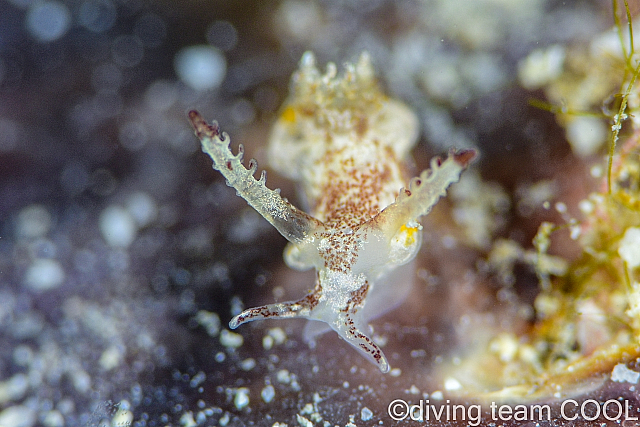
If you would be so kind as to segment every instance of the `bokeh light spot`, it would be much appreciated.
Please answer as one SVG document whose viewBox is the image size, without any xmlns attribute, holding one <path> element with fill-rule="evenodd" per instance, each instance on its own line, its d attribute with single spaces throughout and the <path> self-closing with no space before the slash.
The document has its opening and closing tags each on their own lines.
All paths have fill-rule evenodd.
<svg viewBox="0 0 640 427">
<path fill-rule="evenodd" d="M 238 39 L 237 29 L 230 23 L 226 21 L 214 21 L 208 28 L 206 34 L 207 42 L 214 46 L 215 46 L 224 51 L 232 50 L 237 45 Z"/>
<path fill-rule="evenodd" d="M 79 9 L 78 16 L 78 20 L 79 24 L 91 31 L 99 33 L 109 30 L 113 25 L 115 23 L 117 14 L 115 5 L 110 0 L 89 0 L 82 3 Z"/>
<path fill-rule="evenodd" d="M 183 48 L 177 55 L 174 60 L 174 67 L 179 78 L 186 84 L 196 90 L 203 90 L 212 89 L 218 87 L 224 78 L 226 71 L 226 61 L 224 55 L 217 49 L 211 46 L 200 45 Z"/>
<path fill-rule="evenodd" d="M 33 5 L 28 10 L 25 21 L 26 29 L 33 37 L 42 42 L 50 42 L 58 39 L 64 35 L 70 27 L 71 21 L 71 16 L 67 7 L 62 3 L 55 1 L 48 1 L 46 2 L 40 2 Z"/>
</svg>

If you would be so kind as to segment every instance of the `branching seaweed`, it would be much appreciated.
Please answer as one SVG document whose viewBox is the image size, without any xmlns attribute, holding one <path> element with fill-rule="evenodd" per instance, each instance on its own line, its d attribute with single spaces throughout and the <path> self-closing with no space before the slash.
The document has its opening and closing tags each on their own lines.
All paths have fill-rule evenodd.
<svg viewBox="0 0 640 427">
<path fill-rule="evenodd" d="M 606 177 L 602 177 L 601 191 L 595 191 L 579 205 L 585 217 L 581 223 L 571 219 L 561 225 L 544 222 L 540 227 L 533 242 L 535 249 L 535 268 L 541 290 L 534 303 L 536 318 L 530 330 L 520 336 L 505 333 L 498 336 L 452 371 L 456 379 L 469 375 L 473 380 L 466 392 L 482 383 L 484 398 L 525 401 L 572 395 L 598 388 L 616 365 L 627 363 L 640 357 L 640 216 L 640 121 L 630 119 L 629 132 L 621 132 L 624 120 L 639 114 L 637 79 L 640 72 L 640 62 L 636 64 L 631 13 L 626 0 L 624 4 L 628 26 L 629 49 L 626 47 L 622 19 L 616 14 L 618 2 L 614 1 L 614 19 L 623 54 L 624 72 L 619 84 L 619 104 L 610 128 Z M 564 272 L 550 274 L 543 263 L 553 232 L 570 227 L 572 237 L 580 246 L 582 253 Z M 534 101 L 535 105 L 560 116 L 573 113 L 570 108 Z M 596 70 L 600 64 L 593 64 L 592 68 L 583 71 L 593 79 L 612 77 Z M 601 57 L 604 63 L 612 58 Z M 612 87 L 609 79 L 604 86 Z"/>
</svg>

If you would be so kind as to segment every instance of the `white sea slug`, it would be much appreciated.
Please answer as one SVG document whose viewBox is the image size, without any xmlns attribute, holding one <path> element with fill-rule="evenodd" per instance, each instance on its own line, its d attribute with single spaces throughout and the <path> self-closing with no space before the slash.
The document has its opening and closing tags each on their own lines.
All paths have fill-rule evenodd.
<svg viewBox="0 0 640 427">
<path fill-rule="evenodd" d="M 315 268 L 317 272 L 315 288 L 298 301 L 276 303 L 245 310 L 230 321 L 232 330 L 241 324 L 259 319 L 304 317 L 311 320 L 305 331 L 305 338 L 309 340 L 330 327 L 385 372 L 389 372 L 389 365 L 382 351 L 370 337 L 369 320 L 397 305 L 406 295 L 412 280 L 413 269 L 397 270 L 414 258 L 421 244 L 419 217 L 426 214 L 476 155 L 473 150 L 451 151 L 445 162 L 438 158 L 431 160 L 431 169 L 408 181 L 405 175 L 405 162 L 417 137 L 418 125 L 416 117 L 404 104 L 388 98 L 379 90 L 368 55 L 363 53 L 356 64 L 346 64 L 344 74 L 338 77 L 334 63 L 329 63 L 325 75 L 317 70 L 313 54 L 305 53 L 291 82 L 291 93 L 271 134 L 269 150 L 270 164 L 280 173 L 300 183 L 309 214 L 295 207 L 276 191 L 266 188 L 264 170 L 259 180 L 253 178 L 258 165 L 252 159 L 247 169 L 242 164 L 243 146 L 235 156 L 229 149 L 230 139 L 215 122 L 208 124 L 197 111 L 190 111 L 189 116 L 205 152 L 211 156 L 214 168 L 223 174 L 228 184 L 282 234 L 290 242 L 283 257 L 290 267 L 302 270 Z"/>
</svg>

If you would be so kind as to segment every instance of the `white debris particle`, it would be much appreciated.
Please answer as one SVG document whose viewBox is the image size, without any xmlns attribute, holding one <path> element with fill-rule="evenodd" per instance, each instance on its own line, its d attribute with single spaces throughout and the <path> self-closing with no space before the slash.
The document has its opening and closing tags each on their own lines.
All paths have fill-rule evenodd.
<svg viewBox="0 0 640 427">
<path fill-rule="evenodd" d="M 614 366 L 611 376 L 612 381 L 617 382 L 626 382 L 630 383 L 637 384 L 640 377 L 640 373 L 632 370 L 628 368 L 625 364 L 621 363 Z"/>
<path fill-rule="evenodd" d="M 322 14 L 320 6 L 314 2 L 307 2 L 289 1 L 283 3 L 283 7 L 279 8 L 276 22 L 278 26 L 278 30 L 283 32 L 293 40 L 303 40 L 307 43 L 312 41 L 319 34 L 321 34 L 322 20 L 318 19 Z"/>
<path fill-rule="evenodd" d="M 268 334 L 271 338 L 272 337 L 276 345 L 278 345 L 282 344 L 286 341 L 287 337 L 286 333 L 279 327 L 275 327 L 277 328 L 273 328 L 269 329 Z"/>
<path fill-rule="evenodd" d="M 226 347 L 237 348 L 243 345 L 243 339 L 242 335 L 232 332 L 226 329 L 223 329 L 220 334 L 219 340 L 222 345 Z"/>
<path fill-rule="evenodd" d="M 274 427 L 288 427 L 288 424 L 284 423 L 276 422 L 271 426 Z"/>
<path fill-rule="evenodd" d="M 311 418 L 312 422 L 316 423 L 320 423 L 323 419 L 319 412 L 316 410 L 317 411 L 311 414 Z M 325 426 L 326 426 L 328 422 L 325 421 Z"/>
<path fill-rule="evenodd" d="M 442 391 L 438 390 L 431 393 L 431 399 L 436 400 L 442 400 L 444 396 L 443 395 Z"/>
<path fill-rule="evenodd" d="M 587 200 L 583 200 L 578 203 L 578 207 L 581 212 L 586 216 L 591 214 L 594 210 L 595 206 L 591 201 Z"/>
<path fill-rule="evenodd" d="M 517 204 L 517 209 L 522 216 L 530 216 L 534 210 L 540 206 L 545 202 L 552 200 L 557 195 L 557 184 L 549 180 L 542 180 L 532 184 L 522 184 L 517 187 L 516 191 L 516 195 L 518 199 Z"/>
<path fill-rule="evenodd" d="M 62 284 L 65 279 L 65 273 L 63 268 L 57 260 L 49 259 L 35 259 L 26 272 L 24 280 L 26 286 L 36 291 L 43 291 L 55 288 Z"/>
<path fill-rule="evenodd" d="M 0 406 L 10 401 L 14 401 L 18 400 L 22 398 L 26 392 L 29 386 L 28 380 L 25 374 L 20 373 L 16 374 L 9 379 L 0 383 Z"/>
<path fill-rule="evenodd" d="M 63 415 L 57 410 L 52 410 L 47 412 L 46 412 L 43 418 L 43 424 L 47 427 L 64 427 L 65 423 Z"/>
<path fill-rule="evenodd" d="M 230 305 L 230 311 L 233 317 L 241 313 L 244 309 L 244 305 L 240 297 L 238 296 L 234 296 L 231 298 Z"/>
<path fill-rule="evenodd" d="M 199 371 L 196 375 L 194 375 L 190 381 L 190 387 L 195 388 L 201 385 L 206 379 L 206 375 L 203 371 Z"/>
<path fill-rule="evenodd" d="M 221 323 L 218 314 L 214 312 L 210 312 L 205 310 L 199 310 L 196 315 L 195 319 L 200 325 L 204 327 L 209 335 L 213 337 L 218 335 L 220 328 Z"/>
<path fill-rule="evenodd" d="M 402 372 L 400 368 L 394 368 L 390 370 L 389 374 L 394 377 L 396 377 L 400 376 Z"/>
<path fill-rule="evenodd" d="M 620 39 L 614 27 L 609 30 L 599 34 L 591 41 L 589 48 L 590 53 L 595 56 L 598 55 L 604 55 L 622 59 L 624 54 Z M 625 44 L 628 44 L 629 40 L 625 40 Z"/>
<path fill-rule="evenodd" d="M 565 58 L 565 52 L 563 47 L 559 45 L 553 45 L 545 49 L 537 49 L 532 52 L 522 61 L 518 65 L 518 73 L 519 79 L 523 87 L 531 90 L 536 89 L 542 86 L 558 77 L 562 71 Z"/>
<path fill-rule="evenodd" d="M 580 224 L 577 224 L 577 223 L 570 226 L 570 238 L 573 240 L 577 240 L 580 236 L 582 232 L 582 230 Z"/>
<path fill-rule="evenodd" d="M 372 419 L 373 415 L 373 413 L 369 408 L 365 407 L 363 408 L 362 408 L 360 417 L 362 421 L 368 421 Z"/>
<path fill-rule="evenodd" d="M 199 411 L 196 416 L 196 423 L 197 425 L 201 425 L 205 423 L 206 419 L 206 415 L 203 411 Z"/>
<path fill-rule="evenodd" d="M 30 205 L 19 212 L 16 225 L 16 233 L 18 237 L 27 238 L 33 238 L 44 237 L 49 231 L 52 223 L 51 216 L 47 209 L 40 205 Z"/>
<path fill-rule="evenodd" d="M 410 394 L 417 395 L 420 393 L 420 390 L 414 385 L 413 385 L 406 391 Z"/>
<path fill-rule="evenodd" d="M 265 350 L 269 350 L 273 347 L 274 343 L 274 338 L 269 335 L 265 335 L 263 338 L 262 343 L 263 347 Z"/>
<path fill-rule="evenodd" d="M 375 343 L 379 346 L 382 347 L 386 346 L 386 345 L 388 341 L 388 337 L 389 336 L 385 335 L 374 334 L 372 338 Z"/>
<path fill-rule="evenodd" d="M 448 391 L 459 390 L 463 387 L 462 386 L 458 380 L 452 377 L 449 377 L 445 379 L 444 384 L 444 389 Z"/>
<path fill-rule="evenodd" d="M 600 165 L 594 165 L 590 170 L 590 175 L 594 178 L 600 178 L 603 176 L 604 170 L 602 166 Z"/>
<path fill-rule="evenodd" d="M 228 412 L 224 412 L 226 413 L 219 419 L 218 423 L 221 427 L 225 427 L 229 422 L 230 420 L 230 416 Z"/>
<path fill-rule="evenodd" d="M 474 88 L 483 93 L 496 90 L 502 86 L 506 79 L 505 71 L 500 60 L 496 55 L 482 52 L 478 52 L 473 54 L 468 55 L 465 60 L 460 62 L 458 68 L 464 78 L 467 82 L 471 83 Z"/>
<path fill-rule="evenodd" d="M 566 125 L 566 135 L 569 142 L 574 153 L 581 157 L 585 157 L 596 153 L 607 139 L 608 131 L 606 126 L 603 120 L 596 117 L 576 116 Z"/>
<path fill-rule="evenodd" d="M 91 387 L 91 378 L 89 374 L 85 371 L 81 369 L 76 369 L 71 372 L 71 378 L 75 389 L 79 392 L 83 394 L 88 393 Z"/>
<path fill-rule="evenodd" d="M 622 126 L 621 123 L 619 123 L 615 122 L 611 127 L 611 131 L 616 132 L 616 131 L 620 131 Z M 616 114 L 614 117 L 614 121 L 616 121 L 618 116 Z"/>
<path fill-rule="evenodd" d="M 214 356 L 214 360 L 219 363 L 223 362 L 226 358 L 226 357 L 225 353 L 221 352 L 219 352 Z"/>
<path fill-rule="evenodd" d="M 281 298 L 285 295 L 285 291 L 283 287 L 281 286 L 275 286 L 272 291 L 272 293 L 274 297 L 276 300 Z"/>
<path fill-rule="evenodd" d="M 286 384 L 289 384 L 291 380 L 290 372 L 285 369 L 281 369 L 283 370 L 278 371 L 276 375 L 276 378 L 278 382 Z"/>
<path fill-rule="evenodd" d="M 150 224 L 157 218 L 158 212 L 158 208 L 154 199 L 146 193 L 142 192 L 135 192 L 127 199 L 126 206 L 127 210 L 133 217 L 139 227 L 144 227 Z"/>
<path fill-rule="evenodd" d="M 118 206 L 112 205 L 101 211 L 99 222 L 99 228 L 104 239 L 109 246 L 116 248 L 126 248 L 134 241 L 137 232 L 137 228 L 135 220 L 128 210 Z"/>
<path fill-rule="evenodd" d="M 128 427 L 132 424 L 133 418 L 133 413 L 129 410 L 121 407 L 116 413 L 112 419 L 111 424 L 112 427 Z"/>
<path fill-rule="evenodd" d="M 554 206 L 557 212 L 562 214 L 567 212 L 567 206 L 565 203 L 561 202 L 557 202 Z"/>
<path fill-rule="evenodd" d="M 256 365 L 256 363 L 255 359 L 251 358 L 248 358 L 240 362 L 240 367 L 245 371 L 249 371 L 253 369 Z"/>
<path fill-rule="evenodd" d="M 268 385 L 263 388 L 261 392 L 261 396 L 264 402 L 266 403 L 270 403 L 273 399 L 275 396 L 275 390 L 273 386 L 272 385 Z"/>
<path fill-rule="evenodd" d="M 632 269 L 640 266 L 640 228 L 635 227 L 631 227 L 626 230 L 622 239 L 619 245 L 618 252 L 621 258 L 626 262 L 628 267 Z"/>
<path fill-rule="evenodd" d="M 249 389 L 245 387 L 241 387 L 236 390 L 234 400 L 234 404 L 237 409 L 240 410 L 248 406 L 250 402 L 249 395 Z"/>
<path fill-rule="evenodd" d="M 291 374 L 291 381 L 290 385 L 292 390 L 296 391 L 300 391 L 301 389 L 301 388 L 297 380 L 298 378 L 296 374 Z"/>
<path fill-rule="evenodd" d="M 314 427 L 312 422 L 306 418 L 300 415 L 301 414 L 296 414 L 297 421 L 300 426 L 303 427 Z"/>
<path fill-rule="evenodd" d="M 30 427 L 34 425 L 36 421 L 36 415 L 33 409 L 23 405 L 17 405 L 15 406 L 9 407 L 0 412 L 0 426 L 7 427 Z"/>
<path fill-rule="evenodd" d="M 119 347 L 115 345 L 112 345 L 103 352 L 99 360 L 99 364 L 102 369 L 106 371 L 109 371 L 119 366 L 123 359 L 123 353 Z"/>
<path fill-rule="evenodd" d="M 413 358 L 425 357 L 426 355 L 426 351 L 423 349 L 419 349 L 417 350 L 413 350 L 410 352 L 410 356 Z"/>
<path fill-rule="evenodd" d="M 190 411 L 183 413 L 179 421 L 182 426 L 187 427 L 193 427 L 197 426 L 197 424 L 194 419 L 193 415 L 194 414 Z"/>
<path fill-rule="evenodd" d="M 275 327 L 277 328 L 272 328 L 268 330 L 267 335 L 264 336 L 262 342 L 264 349 L 269 350 L 275 345 L 280 345 L 286 342 L 287 336 L 285 332 L 279 327 Z"/>
<path fill-rule="evenodd" d="M 516 337 L 511 334 L 503 333 L 494 339 L 490 344 L 490 350 L 496 354 L 498 354 L 501 361 L 507 363 L 512 361 L 516 357 L 519 347 L 519 345 Z"/>
<path fill-rule="evenodd" d="M 307 403 L 302 409 L 300 412 L 302 414 L 312 414 L 314 411 L 314 407 L 311 403 Z"/>
<path fill-rule="evenodd" d="M 174 61 L 174 67 L 180 80 L 195 90 L 206 90 L 218 87 L 225 77 L 226 71 L 226 61 L 224 55 L 216 48 L 212 46 L 200 45 L 183 48 L 176 54 Z"/>
</svg>

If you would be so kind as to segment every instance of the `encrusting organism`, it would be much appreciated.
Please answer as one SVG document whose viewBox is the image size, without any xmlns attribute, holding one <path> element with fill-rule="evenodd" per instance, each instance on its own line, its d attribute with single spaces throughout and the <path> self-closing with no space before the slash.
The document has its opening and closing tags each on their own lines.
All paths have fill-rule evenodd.
<svg viewBox="0 0 640 427">
<path fill-rule="evenodd" d="M 618 21 L 616 28 L 596 38 L 616 41 L 616 32 L 622 46 L 613 43 L 613 52 L 594 50 L 593 60 L 581 62 L 581 67 L 559 68 L 558 73 L 546 85 L 547 96 L 553 100 L 554 91 L 568 83 L 589 82 L 589 86 L 601 85 L 602 93 L 593 99 L 581 100 L 578 106 L 614 100 L 616 106 L 610 116 L 609 151 L 605 163 L 596 162 L 591 169 L 592 176 L 600 178 L 599 185 L 576 206 L 582 214 L 582 220 L 570 219 L 558 225 L 543 221 L 533 242 L 536 251 L 522 251 L 510 241 L 495 241 L 492 254 L 501 254 L 502 261 L 515 257 L 525 261 L 530 258 L 539 278 L 540 290 L 533 304 L 536 316 L 526 333 L 518 335 L 508 332 L 496 334 L 491 341 L 471 350 L 461 362 L 449 368 L 447 374 L 461 382 L 460 394 L 489 400 L 530 401 L 571 396 L 597 389 L 610 377 L 614 382 L 619 380 L 618 373 L 629 364 L 637 366 L 640 356 L 640 120 L 640 91 L 637 84 L 640 69 L 629 23 L 629 35 L 625 38 Z M 580 250 L 580 255 L 571 261 L 547 254 L 553 234 L 564 229 Z M 584 94 L 591 96 L 593 91 L 570 90 L 566 92 L 576 97 L 570 101 L 575 102 Z M 561 108 L 553 108 L 563 124 L 570 113 Z M 573 148 L 577 156 L 589 159 L 585 151 Z M 566 49 L 567 57 L 575 56 L 575 47 Z M 618 95 L 608 96 L 614 87 L 618 87 Z M 574 75 L 577 68 L 583 77 L 579 79 Z M 629 21 L 630 12 L 625 3 Z"/>
</svg>

